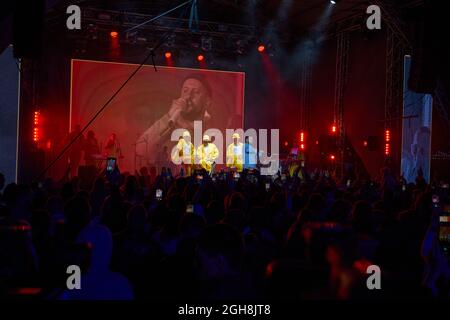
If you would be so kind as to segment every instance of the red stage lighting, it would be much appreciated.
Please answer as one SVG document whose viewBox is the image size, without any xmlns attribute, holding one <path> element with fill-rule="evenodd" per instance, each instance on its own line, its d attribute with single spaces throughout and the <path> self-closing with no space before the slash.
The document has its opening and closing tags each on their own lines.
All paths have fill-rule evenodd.
<svg viewBox="0 0 450 320">
<path fill-rule="evenodd" d="M 289 145 L 287 141 L 285 141 L 284 144 L 285 148 L 286 147 Z"/>
<path fill-rule="evenodd" d="M 197 60 L 200 62 L 204 60 L 204 56 L 201 54 L 200 53 L 197 57 Z"/>
<path fill-rule="evenodd" d="M 39 128 L 38 130 L 40 113 L 39 111 L 35 111 L 34 114 L 34 119 L 33 136 L 33 140 L 34 142 L 38 142 L 39 138 Z"/>
<path fill-rule="evenodd" d="M 171 59 L 171 52 L 165 52 L 165 58 L 169 59 L 170 57 Z"/>
<path fill-rule="evenodd" d="M 385 140 L 386 142 L 390 142 L 390 130 L 385 130 Z"/>
<path fill-rule="evenodd" d="M 33 141 L 36 142 L 38 141 L 39 137 L 39 133 L 37 128 L 34 128 L 33 137 Z"/>
<path fill-rule="evenodd" d="M 390 155 L 390 142 L 391 140 L 390 131 L 391 130 L 387 129 L 385 131 L 385 155 L 388 156 Z"/>
<path fill-rule="evenodd" d="M 258 46 L 258 50 L 259 52 L 263 52 L 265 50 L 265 46 L 261 44 L 261 45 Z"/>
<path fill-rule="evenodd" d="M 112 38 L 117 38 L 118 36 L 118 32 L 116 31 L 112 31 L 111 30 L 110 35 Z"/>
<path fill-rule="evenodd" d="M 337 131 L 337 126 L 336 125 L 332 125 L 331 130 L 332 133 L 336 133 Z"/>
<path fill-rule="evenodd" d="M 41 288 L 27 287 L 22 287 L 20 288 L 16 288 L 11 290 L 11 293 L 15 295 L 22 296 L 35 296 L 42 293 L 42 289 Z"/>
<path fill-rule="evenodd" d="M 368 146 L 368 142 L 366 141 L 363 142 L 364 147 L 367 147 Z"/>
<path fill-rule="evenodd" d="M 302 130 L 300 133 L 300 148 L 301 150 L 305 150 L 305 134 Z"/>
<path fill-rule="evenodd" d="M 39 123 L 39 113 L 37 110 L 34 114 L 34 125 L 38 125 Z"/>
<path fill-rule="evenodd" d="M 335 159 L 335 155 L 332 154 L 329 156 L 330 160 L 334 161 Z"/>
</svg>

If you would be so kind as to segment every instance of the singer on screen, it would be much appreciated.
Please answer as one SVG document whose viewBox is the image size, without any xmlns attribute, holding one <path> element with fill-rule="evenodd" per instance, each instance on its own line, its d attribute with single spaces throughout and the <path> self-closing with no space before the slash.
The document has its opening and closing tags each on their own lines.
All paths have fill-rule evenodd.
<svg viewBox="0 0 450 320">
<path fill-rule="evenodd" d="M 172 103 L 167 114 L 164 115 L 142 134 L 138 141 L 146 141 L 146 144 L 139 143 L 136 151 L 138 155 L 145 157 L 150 164 L 154 162 L 158 153 L 166 146 L 170 149 L 172 148 L 170 137 L 173 130 L 179 128 L 183 128 L 187 130 L 193 131 L 194 121 L 203 121 L 203 125 L 207 126 L 207 122 L 212 118 L 208 111 L 211 106 L 211 88 L 203 75 L 199 74 L 191 74 L 184 79 L 181 89 L 180 97 L 172 101 Z"/>
</svg>

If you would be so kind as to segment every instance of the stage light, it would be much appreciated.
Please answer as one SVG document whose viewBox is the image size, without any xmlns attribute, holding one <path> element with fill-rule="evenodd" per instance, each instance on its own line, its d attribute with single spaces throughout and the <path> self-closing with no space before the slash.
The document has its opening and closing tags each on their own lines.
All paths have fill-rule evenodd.
<svg viewBox="0 0 450 320">
<path fill-rule="evenodd" d="M 336 155 L 332 154 L 329 156 L 330 160 L 334 161 L 335 160 L 335 156 Z"/>
<path fill-rule="evenodd" d="M 111 30 L 110 35 L 112 38 L 117 38 L 118 36 L 118 32 L 116 31 L 112 31 Z"/>
<path fill-rule="evenodd" d="M 263 52 L 265 50 L 265 46 L 263 45 L 259 45 L 258 47 L 258 51 L 261 52 Z"/>
<path fill-rule="evenodd" d="M 39 130 L 38 128 L 40 120 L 40 113 L 39 111 L 35 111 L 34 114 L 34 119 L 33 124 L 34 122 L 33 133 L 33 140 L 34 142 L 38 142 L 39 138 Z"/>
<path fill-rule="evenodd" d="M 319 145 L 319 141 L 317 139 L 315 142 L 316 145 Z"/>
<path fill-rule="evenodd" d="M 385 130 L 385 140 L 386 142 L 390 142 L 390 130 Z"/>
<path fill-rule="evenodd" d="M 364 147 L 367 147 L 368 146 L 368 142 L 366 141 L 363 142 Z"/>
<path fill-rule="evenodd" d="M 288 146 L 288 142 L 286 140 L 284 143 L 285 148 L 286 147 Z"/>
<path fill-rule="evenodd" d="M 204 60 L 204 56 L 201 54 L 200 53 L 197 57 L 197 60 L 200 62 Z"/>
<path fill-rule="evenodd" d="M 165 58 L 169 59 L 170 57 L 171 59 L 171 52 L 165 52 Z"/>
<path fill-rule="evenodd" d="M 305 134 L 302 130 L 300 133 L 300 148 L 301 150 L 305 150 Z"/>
<path fill-rule="evenodd" d="M 333 5 L 337 4 L 336 3 L 336 1 L 332 0 L 330 0 L 330 3 Z"/>
<path fill-rule="evenodd" d="M 389 156 L 390 154 L 390 144 L 391 140 L 390 131 L 391 130 L 387 129 L 385 131 L 385 156 Z"/>
<path fill-rule="evenodd" d="M 39 140 L 39 133 L 38 128 L 34 128 L 33 135 L 33 141 L 36 142 Z"/>
<path fill-rule="evenodd" d="M 39 112 L 37 111 L 35 111 L 34 116 L 34 125 L 38 125 L 39 123 Z"/>
<path fill-rule="evenodd" d="M 336 125 L 332 125 L 331 130 L 332 133 L 336 133 L 337 131 L 337 126 Z"/>
</svg>

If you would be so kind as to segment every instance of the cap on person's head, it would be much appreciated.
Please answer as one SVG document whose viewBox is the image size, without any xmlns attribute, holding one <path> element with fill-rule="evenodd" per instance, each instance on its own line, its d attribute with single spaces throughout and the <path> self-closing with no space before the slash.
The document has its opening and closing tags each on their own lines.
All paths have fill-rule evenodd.
<svg viewBox="0 0 450 320">
<path fill-rule="evenodd" d="M 205 141 L 210 142 L 211 141 L 209 135 L 206 135 L 206 133 L 203 137 L 203 141 Z"/>
<path fill-rule="evenodd" d="M 233 133 L 232 138 L 235 139 L 240 139 L 240 135 L 237 133 Z"/>
<path fill-rule="evenodd" d="M 191 137 L 190 132 L 189 134 L 189 130 L 188 132 L 187 130 L 183 132 L 183 137 Z"/>
</svg>

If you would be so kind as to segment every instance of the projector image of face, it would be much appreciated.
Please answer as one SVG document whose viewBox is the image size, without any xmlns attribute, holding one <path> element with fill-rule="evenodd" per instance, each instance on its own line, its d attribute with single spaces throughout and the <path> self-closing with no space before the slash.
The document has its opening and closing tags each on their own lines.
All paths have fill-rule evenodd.
<svg viewBox="0 0 450 320">
<path fill-rule="evenodd" d="M 211 120 L 211 116 L 208 112 L 212 102 L 211 97 L 212 92 L 206 77 L 201 74 L 191 74 L 186 77 L 182 84 L 179 98 L 173 100 L 168 112 L 153 124 L 139 137 L 138 141 L 151 141 L 151 144 L 139 144 L 136 153 L 147 158 L 149 163 L 154 163 L 154 160 L 164 147 L 170 147 L 170 137 L 174 129 L 181 128 L 192 132 L 194 128 L 194 120 L 201 121 L 204 126 L 207 126 L 209 121 Z"/>
<path fill-rule="evenodd" d="M 52 308 L 45 314 L 76 315 L 89 320 L 98 303 L 102 320 L 111 312 L 123 319 L 308 319 L 340 320 L 340 307 L 345 320 L 354 314 L 360 320 L 370 315 L 380 319 L 399 311 L 398 319 L 428 320 L 433 315 L 448 314 L 450 291 L 450 39 L 448 0 L 175 0 L 171 1 L 39 0 L 2 0 L 0 20 L 0 319 L 37 318 L 38 308 Z M 424 306 L 428 317 L 421 319 L 414 309 Z M 76 305 L 59 301 L 80 301 Z"/>
</svg>

